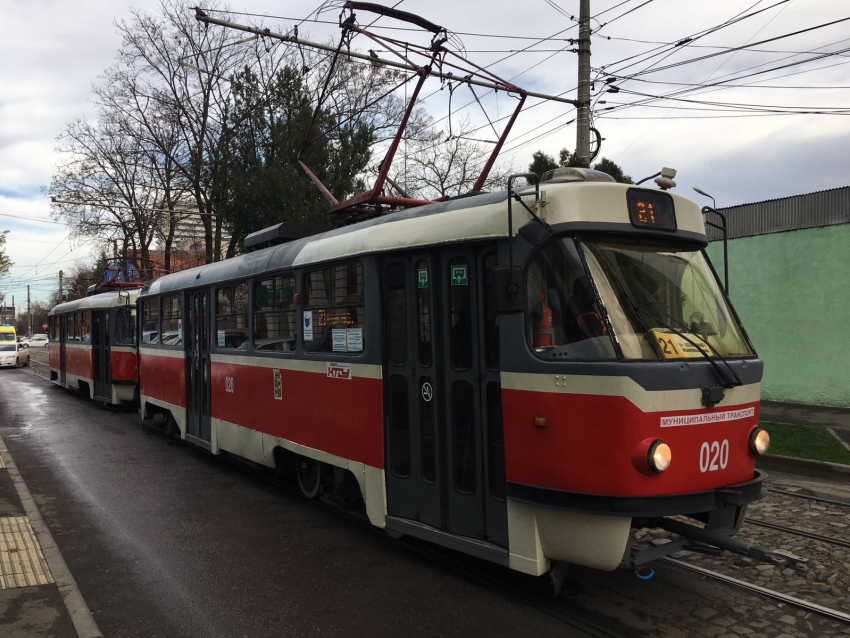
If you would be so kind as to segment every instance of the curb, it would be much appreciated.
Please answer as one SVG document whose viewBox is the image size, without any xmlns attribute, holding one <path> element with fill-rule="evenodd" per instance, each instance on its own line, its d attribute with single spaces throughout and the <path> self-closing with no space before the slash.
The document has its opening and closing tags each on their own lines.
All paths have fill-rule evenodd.
<svg viewBox="0 0 850 638">
<path fill-rule="evenodd" d="M 846 465 L 806 459 L 769 454 L 756 460 L 756 465 L 760 469 L 796 474 L 812 478 L 843 479 L 850 480 L 850 465 Z"/>
<path fill-rule="evenodd" d="M 46 524 L 39 513 L 37 506 L 1 436 L 0 437 L 0 453 L 20 499 L 24 510 L 35 533 L 76 632 L 79 638 L 104 638 L 93 618 L 92 614 Z"/>
</svg>

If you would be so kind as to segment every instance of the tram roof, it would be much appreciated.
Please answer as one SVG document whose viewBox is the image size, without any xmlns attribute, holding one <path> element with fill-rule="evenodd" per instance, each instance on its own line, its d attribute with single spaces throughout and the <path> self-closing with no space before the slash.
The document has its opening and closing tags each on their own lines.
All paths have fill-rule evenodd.
<svg viewBox="0 0 850 638">
<path fill-rule="evenodd" d="M 291 268 L 371 254 L 450 244 L 456 242 L 504 238 L 508 236 L 507 191 L 497 191 L 408 209 L 221 261 L 163 276 L 153 281 L 143 295 L 151 295 L 244 278 Z M 546 192 L 546 221 L 551 224 L 570 222 L 628 224 L 625 193 L 632 185 L 613 183 L 545 183 L 541 184 L 541 193 Z M 691 235 L 699 235 L 705 242 L 705 228 L 699 205 L 675 193 L 670 193 L 675 202 L 679 230 Z M 513 207 L 513 234 L 530 218 L 523 207 L 518 204 Z M 524 196 L 533 196 L 535 190 L 528 188 L 519 192 Z"/>
<path fill-rule="evenodd" d="M 134 304 L 142 288 L 134 288 L 127 290 L 105 292 L 56 305 L 49 311 L 49 316 L 82 310 L 103 309 L 126 305 L 127 301 L 127 294 L 129 294 L 130 303 Z"/>
</svg>

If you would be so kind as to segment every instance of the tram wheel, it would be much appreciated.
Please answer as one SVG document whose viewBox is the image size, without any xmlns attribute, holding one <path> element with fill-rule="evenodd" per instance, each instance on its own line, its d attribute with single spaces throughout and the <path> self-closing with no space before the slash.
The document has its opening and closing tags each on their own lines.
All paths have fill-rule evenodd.
<svg viewBox="0 0 850 638">
<path fill-rule="evenodd" d="M 299 488 L 304 496 L 309 499 L 315 498 L 319 491 L 321 475 L 320 466 L 319 462 L 314 459 L 298 456 L 296 460 L 296 471 Z"/>
</svg>

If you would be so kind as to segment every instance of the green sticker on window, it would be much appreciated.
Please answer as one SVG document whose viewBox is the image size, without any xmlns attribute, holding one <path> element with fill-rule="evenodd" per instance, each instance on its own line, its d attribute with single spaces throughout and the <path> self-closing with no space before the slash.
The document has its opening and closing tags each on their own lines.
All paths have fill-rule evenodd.
<svg viewBox="0 0 850 638">
<path fill-rule="evenodd" d="M 451 266 L 451 286 L 464 286 L 468 285 L 468 273 L 466 265 Z"/>
<path fill-rule="evenodd" d="M 428 277 L 428 269 L 420 269 L 416 272 L 418 272 L 418 288 L 429 288 Z"/>
</svg>

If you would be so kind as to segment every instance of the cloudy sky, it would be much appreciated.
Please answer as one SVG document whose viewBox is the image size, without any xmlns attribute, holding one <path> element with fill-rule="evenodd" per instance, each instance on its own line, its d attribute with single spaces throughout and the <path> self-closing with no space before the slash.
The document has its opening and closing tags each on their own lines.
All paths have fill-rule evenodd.
<svg viewBox="0 0 850 638">
<path fill-rule="evenodd" d="M 751 109 L 814 110 L 845 107 L 850 96 L 850 51 L 799 64 L 809 58 L 850 48 L 848 21 L 738 51 L 666 69 L 658 68 L 850 17 L 847 0 L 650 0 L 591 0 L 597 32 L 592 41 L 592 66 L 631 74 L 657 62 L 656 70 L 624 84 L 619 94 L 602 94 L 603 80 L 596 83 L 596 125 L 605 139 L 601 155 L 617 161 L 635 180 L 658 171 L 664 165 L 678 169 L 678 191 L 699 198 L 690 188 L 696 185 L 712 193 L 723 206 L 843 186 L 850 183 L 850 118 L 841 114 L 795 114 L 755 112 Z M 50 221 L 49 204 L 42 194 L 57 160 L 56 138 L 68 121 L 95 117 L 90 86 L 113 60 L 120 42 L 112 23 L 130 18 L 130 10 L 157 11 L 157 0 L 55 0 L 5 0 L 0 47 L 0 230 L 10 230 L 8 251 L 15 262 L 11 275 L 0 280 L 0 292 L 14 296 L 20 308 L 29 282 L 34 300 L 46 299 L 57 286 L 57 272 L 92 253 L 93 248 L 68 238 L 68 228 Z M 578 0 L 478 0 L 404 0 L 398 8 L 420 14 L 460 35 L 471 59 L 525 89 L 557 95 L 576 87 L 576 56 L 564 38 L 577 37 Z M 536 149 L 555 155 L 561 147 L 575 148 L 574 114 L 568 105 L 547 102 L 520 115 L 502 159 L 524 170 Z M 235 0 L 229 4 L 234 11 L 279 16 L 264 23 L 284 29 L 288 18 L 303 18 L 317 8 L 317 0 Z M 663 101 L 623 109 L 621 105 L 686 87 L 675 85 L 723 81 L 744 86 L 703 89 L 682 98 L 723 104 Z M 721 24 L 742 12 L 769 9 L 676 49 L 669 57 L 644 59 L 643 54 L 664 43 L 677 41 Z M 306 22 L 300 34 L 323 42 L 339 33 L 334 25 Z M 504 117 L 514 101 L 503 94 L 482 98 L 490 116 Z M 447 115 L 446 90 L 427 100 L 424 105 L 437 119 Z M 476 124 L 487 124 L 475 103 L 452 118 L 467 116 Z M 454 110 L 473 98 L 463 87 L 455 93 Z M 335 21 L 338 11 L 329 11 L 320 18 Z M 384 18 L 376 26 L 394 24 Z M 785 69 L 760 73 L 786 64 Z M 531 48 L 503 59 L 513 51 Z M 244 15 L 238 19 L 261 21 Z M 510 36 L 495 38 L 475 34 Z"/>
</svg>

